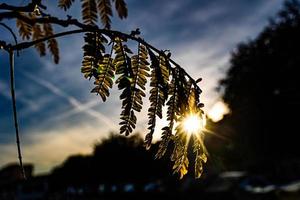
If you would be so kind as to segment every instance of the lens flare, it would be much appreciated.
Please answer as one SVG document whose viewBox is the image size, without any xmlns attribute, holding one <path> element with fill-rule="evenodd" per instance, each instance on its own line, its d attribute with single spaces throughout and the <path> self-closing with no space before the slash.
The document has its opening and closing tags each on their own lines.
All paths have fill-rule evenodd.
<svg viewBox="0 0 300 200">
<path fill-rule="evenodd" d="M 189 134 L 195 134 L 200 132 L 204 129 L 205 125 L 205 121 L 204 117 L 203 120 L 199 115 L 193 114 L 189 114 L 183 121 L 183 127 L 185 132 Z"/>
</svg>

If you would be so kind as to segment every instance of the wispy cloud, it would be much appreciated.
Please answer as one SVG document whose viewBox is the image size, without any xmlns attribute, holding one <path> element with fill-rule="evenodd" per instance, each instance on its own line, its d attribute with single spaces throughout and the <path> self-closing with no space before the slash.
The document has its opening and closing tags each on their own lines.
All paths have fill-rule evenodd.
<svg viewBox="0 0 300 200">
<path fill-rule="evenodd" d="M 69 117 L 76 114 L 83 112 L 86 110 L 88 110 L 99 104 L 99 100 L 97 99 L 95 100 L 93 100 L 86 103 L 83 103 L 79 106 L 74 107 L 73 109 L 60 114 L 59 115 L 52 118 L 51 120 L 57 121 L 64 120 Z"/>
<path fill-rule="evenodd" d="M 16 92 L 16 96 L 17 100 L 26 105 L 26 107 L 30 108 L 30 110 L 38 110 L 39 106 L 33 101 L 23 96 L 21 91 L 17 90 Z M 6 99 L 10 101 L 11 101 L 11 99 L 10 86 L 5 82 L 1 80 L 0 81 L 0 95 L 4 97 Z"/>
<path fill-rule="evenodd" d="M 61 97 L 67 100 L 67 101 L 76 111 L 75 113 L 81 112 L 89 115 L 96 118 L 100 121 L 105 123 L 108 127 L 113 128 L 115 128 L 113 121 L 106 116 L 99 112 L 93 110 L 88 107 L 80 102 L 75 97 L 68 94 L 56 86 L 52 83 L 48 81 L 44 80 L 34 76 L 29 73 L 25 72 L 22 72 L 27 78 L 42 86 L 46 88 L 50 91 L 57 96 Z"/>
</svg>

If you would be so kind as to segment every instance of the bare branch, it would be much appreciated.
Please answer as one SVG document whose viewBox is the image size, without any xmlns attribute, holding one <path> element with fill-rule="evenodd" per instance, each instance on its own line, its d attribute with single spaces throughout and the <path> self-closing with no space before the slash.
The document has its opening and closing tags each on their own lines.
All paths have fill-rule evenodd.
<svg viewBox="0 0 300 200">
<path fill-rule="evenodd" d="M 15 91 L 14 71 L 14 55 L 13 50 L 11 50 L 9 51 L 10 65 L 10 89 L 11 93 L 12 103 L 13 112 L 15 129 L 16 139 L 18 154 L 19 161 L 21 170 L 21 173 L 24 179 L 26 179 L 25 171 L 23 166 L 22 157 L 21 147 L 20 143 L 19 128 L 17 114 L 16 100 Z"/>
</svg>

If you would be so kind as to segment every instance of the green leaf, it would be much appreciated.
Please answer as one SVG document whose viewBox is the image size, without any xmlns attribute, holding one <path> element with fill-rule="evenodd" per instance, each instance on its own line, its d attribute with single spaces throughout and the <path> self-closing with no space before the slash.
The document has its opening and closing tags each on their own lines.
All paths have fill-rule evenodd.
<svg viewBox="0 0 300 200">
<path fill-rule="evenodd" d="M 112 61 L 111 55 L 107 54 L 103 57 L 102 61 L 98 62 L 97 77 L 94 83 L 97 86 L 93 88 L 92 92 L 100 95 L 103 101 L 106 101 L 106 99 L 109 95 L 109 88 L 112 88 L 113 84 L 114 73 L 115 69 L 113 64 Z"/>
<path fill-rule="evenodd" d="M 82 63 L 81 72 L 83 73 L 85 78 L 89 78 L 89 79 L 93 77 L 98 80 L 99 71 L 98 67 L 99 63 L 103 63 L 103 55 L 101 54 L 105 53 L 105 48 L 104 44 L 108 42 L 104 36 L 99 33 L 95 32 L 88 32 L 87 34 L 86 32 L 84 39 L 85 43 L 83 47 L 84 56 L 83 59 Z"/>
</svg>

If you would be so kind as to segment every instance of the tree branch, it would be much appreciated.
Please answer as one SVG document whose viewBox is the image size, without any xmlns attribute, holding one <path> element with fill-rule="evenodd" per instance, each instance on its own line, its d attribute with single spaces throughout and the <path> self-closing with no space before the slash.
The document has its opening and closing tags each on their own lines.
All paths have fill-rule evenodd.
<svg viewBox="0 0 300 200">
<path fill-rule="evenodd" d="M 16 35 L 15 34 L 11 28 L 5 24 L 0 22 L 0 26 L 2 26 L 8 30 L 10 32 L 14 39 L 15 43 L 16 46 L 18 44 Z M 19 52 L 17 49 L 17 56 L 19 56 Z M 2 46 L 1 43 L 0 46 Z"/>
<path fill-rule="evenodd" d="M 25 6 L 14 6 L 3 3 L 0 4 L 0 9 L 3 10 L 9 10 L 13 11 L 18 10 L 20 12 L 31 12 L 33 11 L 36 4 L 33 4 L 32 2 L 27 5 Z"/>
<path fill-rule="evenodd" d="M 49 39 L 82 32 L 96 31 L 104 34 L 112 38 L 112 36 L 117 36 L 123 38 L 127 38 L 141 43 L 147 46 L 161 55 L 167 57 L 163 51 L 159 50 L 146 42 L 142 39 L 138 37 L 138 38 L 132 35 L 127 34 L 117 31 L 110 30 L 104 29 L 100 29 L 96 26 L 92 25 L 88 25 L 81 23 L 76 19 L 72 19 L 69 15 L 67 20 L 60 19 L 56 17 L 49 16 L 38 18 L 29 18 L 15 11 L 19 11 L 32 12 L 34 9 L 35 5 L 43 6 L 41 4 L 41 0 L 31 0 L 33 1 L 26 6 L 21 7 L 11 6 L 4 3 L 0 5 L 0 9 L 13 10 L 12 12 L 4 12 L 0 13 L 0 21 L 5 18 L 7 19 L 16 18 L 22 20 L 28 24 L 33 25 L 36 23 L 47 23 L 56 24 L 65 27 L 72 25 L 76 26 L 83 30 L 68 31 L 64 33 L 55 34 L 55 35 L 38 40 L 30 42 L 21 43 L 18 45 L 13 46 L 13 49 L 18 50 L 24 49 L 29 47 L 35 44 Z M 173 65 L 182 69 L 187 76 L 192 80 L 195 86 L 198 84 L 194 80 L 190 75 L 186 73 L 184 69 L 179 66 L 176 62 L 169 58 L 168 58 Z"/>
<path fill-rule="evenodd" d="M 14 11 L 6 12 L 0 13 L 0 21 L 5 18 L 9 19 L 14 18 L 20 19 L 29 24 L 33 26 L 34 24 L 39 23 L 44 24 L 42 23 L 47 23 L 59 25 L 63 27 L 67 27 L 72 25 L 77 26 L 79 30 L 68 31 L 60 33 L 47 37 L 37 40 L 30 42 L 24 42 L 17 45 L 12 46 L 12 50 L 19 50 L 31 47 L 35 44 L 54 38 L 77 33 L 88 32 L 93 32 L 95 31 L 104 34 L 112 39 L 115 37 L 119 37 L 125 39 L 130 39 L 138 42 L 148 47 L 156 52 L 161 55 L 165 56 L 176 68 L 180 68 L 190 80 L 192 80 L 193 84 L 197 90 L 201 93 L 201 89 L 198 86 L 196 81 L 178 64 L 175 61 L 168 57 L 166 55 L 163 51 L 156 48 L 143 40 L 142 38 L 132 35 L 117 31 L 105 29 L 100 29 L 94 25 L 87 25 L 80 22 L 76 19 L 72 19 L 71 16 L 68 16 L 68 19 L 64 20 L 56 17 L 48 16 L 37 18 L 31 18 Z M 32 0 L 32 3 L 35 3 L 35 5 L 39 5 L 41 0 Z M 30 3 L 24 7 L 30 7 Z M 19 9 L 18 6 L 14 8 Z M 5 4 L 7 8 L 8 5 Z"/>
<path fill-rule="evenodd" d="M 160 55 L 164 56 L 167 59 L 177 68 L 181 69 L 188 78 L 190 79 L 197 90 L 201 91 L 201 90 L 197 84 L 197 82 L 178 64 L 173 60 L 172 59 L 167 57 L 165 53 L 161 50 L 160 50 L 148 43 L 146 41 L 139 37 L 135 37 L 129 34 L 124 33 L 119 31 L 103 29 L 98 29 L 97 27 L 88 25 L 84 25 L 85 29 L 80 29 L 63 32 L 59 33 L 46 37 L 36 40 L 29 42 L 23 42 L 16 45 L 12 45 L 11 48 L 13 50 L 20 50 L 28 48 L 38 43 L 46 41 L 50 39 L 78 33 L 91 32 L 98 32 L 103 34 L 107 36 L 112 39 L 116 37 L 118 37 L 132 40 L 142 44 L 146 46 L 154 51 Z M 80 23 L 76 20 L 80 25 L 82 23 Z M 171 68 L 172 71 L 175 68 Z"/>
</svg>

